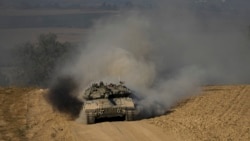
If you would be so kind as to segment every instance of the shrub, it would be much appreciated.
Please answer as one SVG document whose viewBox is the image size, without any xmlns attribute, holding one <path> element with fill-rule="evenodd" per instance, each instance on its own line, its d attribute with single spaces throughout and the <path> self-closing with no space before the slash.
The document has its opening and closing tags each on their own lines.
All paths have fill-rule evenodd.
<svg viewBox="0 0 250 141">
<path fill-rule="evenodd" d="M 18 47 L 15 51 L 17 62 L 17 69 L 18 67 L 17 76 L 17 83 L 22 85 L 26 85 L 45 86 L 47 85 L 53 74 L 58 63 L 63 62 L 64 62 L 69 55 L 73 48 L 72 44 L 68 42 L 60 43 L 62 42 L 57 41 L 57 37 L 56 34 L 50 33 L 48 34 L 41 34 L 38 38 L 38 42 L 36 43 L 27 42 Z"/>
</svg>

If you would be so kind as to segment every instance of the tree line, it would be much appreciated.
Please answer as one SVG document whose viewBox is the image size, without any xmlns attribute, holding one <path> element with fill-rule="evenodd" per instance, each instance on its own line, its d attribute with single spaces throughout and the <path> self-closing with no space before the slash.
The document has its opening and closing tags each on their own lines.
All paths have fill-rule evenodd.
<svg viewBox="0 0 250 141">
<path fill-rule="evenodd" d="M 10 82 L 10 85 L 36 86 L 47 86 L 55 73 L 57 67 L 58 67 L 68 60 L 76 47 L 76 46 L 69 42 L 59 42 L 57 39 L 57 35 L 53 33 L 49 33 L 47 34 L 41 34 L 38 38 L 37 42 L 34 43 L 30 42 L 26 42 L 22 44 L 17 47 L 12 51 L 12 55 L 14 60 L 14 65 L 10 71 L 11 77 L 8 77 L 2 73 L 0 73 L 1 80 L 0 81 L 0 86 Z"/>
<path fill-rule="evenodd" d="M 56 34 L 52 33 L 42 34 L 38 37 L 37 42 L 34 43 L 30 42 L 26 42 L 22 44 L 15 48 L 12 52 L 13 59 L 15 63 L 11 66 L 13 67 L 7 69 L 6 73 L 0 72 L 0 86 L 7 85 L 13 85 L 36 86 L 48 86 L 54 74 L 57 74 L 58 68 L 71 58 L 72 54 L 77 52 L 76 49 L 77 49 L 75 44 L 68 42 L 59 42 Z M 247 28 L 247 34 L 250 44 L 250 24 Z"/>
</svg>

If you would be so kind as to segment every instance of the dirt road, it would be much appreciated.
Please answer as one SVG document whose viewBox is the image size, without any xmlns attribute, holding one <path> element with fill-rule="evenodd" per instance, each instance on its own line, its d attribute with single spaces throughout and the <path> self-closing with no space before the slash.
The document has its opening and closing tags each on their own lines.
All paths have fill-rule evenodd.
<svg viewBox="0 0 250 141">
<path fill-rule="evenodd" d="M 140 140 L 150 141 L 185 140 L 189 141 L 196 140 L 250 140 L 250 110 L 250 85 L 241 85 L 237 86 L 214 86 L 204 87 L 202 93 L 198 96 L 193 97 L 188 100 L 184 101 L 172 109 L 173 110 L 169 114 L 154 118 L 139 121 L 127 122 L 118 121 L 114 122 L 103 122 L 92 125 L 85 125 L 75 121 L 66 115 L 56 112 L 45 100 L 46 90 L 34 88 L 0 88 L 0 140 L 15 140 L 13 141 L 26 140 L 44 141 L 51 140 L 66 141 L 70 140 L 75 141 L 81 140 L 88 141 L 98 141 L 96 140 L 111 141 L 120 140 L 122 141 L 129 140 L 133 141 Z"/>
<path fill-rule="evenodd" d="M 34 127 L 29 130 L 28 138 L 32 140 L 74 140 L 79 141 L 77 140 L 92 141 L 118 141 L 116 140 L 125 141 L 129 140 L 132 141 L 136 141 L 140 140 L 149 141 L 162 141 L 168 138 L 167 134 L 162 131 L 164 130 L 151 124 L 144 120 L 140 121 L 126 122 L 104 122 L 96 124 L 91 125 L 87 125 L 80 123 L 77 121 L 73 121 L 65 115 L 56 112 L 48 105 L 42 100 L 42 97 L 38 99 L 36 97 L 42 96 L 38 94 L 44 90 L 39 90 L 41 91 L 31 92 L 34 94 L 29 99 L 33 99 L 30 106 L 31 106 L 33 110 L 29 112 L 30 121 L 28 121 L 29 126 Z M 37 121 L 38 118 L 41 121 Z"/>
<path fill-rule="evenodd" d="M 107 141 L 118 141 L 116 140 L 123 141 L 136 141 L 140 140 L 147 141 L 163 141 L 171 140 L 169 136 L 165 133 L 164 133 L 162 129 L 155 126 L 151 125 L 144 121 L 140 121 L 138 122 L 109 122 L 99 123 L 95 125 L 85 126 L 76 123 L 72 124 L 74 128 L 73 130 L 74 136 L 85 141 L 98 141 L 102 140 Z"/>
</svg>

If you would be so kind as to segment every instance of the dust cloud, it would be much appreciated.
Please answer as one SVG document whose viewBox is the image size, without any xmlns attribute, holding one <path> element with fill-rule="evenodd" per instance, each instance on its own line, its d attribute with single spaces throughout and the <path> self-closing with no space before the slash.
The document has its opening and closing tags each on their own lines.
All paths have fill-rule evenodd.
<svg viewBox="0 0 250 141">
<path fill-rule="evenodd" d="M 76 118 L 79 114 L 83 104 L 84 103 L 76 98 L 76 97 L 78 90 L 78 84 L 76 80 L 73 76 L 62 76 L 53 81 L 53 82 L 51 85 L 48 95 L 46 97 L 47 101 L 52 105 L 54 109 L 68 114 L 72 116 L 72 118 Z"/>
<path fill-rule="evenodd" d="M 139 111 L 138 118 L 146 118 L 163 114 L 174 104 L 178 101 L 198 93 L 200 86 L 208 84 L 223 84 L 228 83 L 232 84 L 239 83 L 250 83 L 249 79 L 250 65 L 249 66 L 250 54 L 249 41 L 242 30 L 244 26 L 244 20 L 235 20 L 230 17 L 217 16 L 203 17 L 197 15 L 189 8 L 187 3 L 176 2 L 172 3 L 168 1 L 166 2 L 159 2 L 157 9 L 153 9 L 146 11 L 132 11 L 124 13 L 98 21 L 92 30 L 87 40 L 87 44 L 81 51 L 75 62 L 65 67 L 62 74 L 70 74 L 77 78 L 79 83 L 79 89 L 83 91 L 89 85 L 93 82 L 100 81 L 117 83 L 120 80 L 125 81 L 125 85 L 134 90 L 136 94 L 143 98 L 136 102 Z M 82 99 L 81 94 L 75 97 Z"/>
</svg>

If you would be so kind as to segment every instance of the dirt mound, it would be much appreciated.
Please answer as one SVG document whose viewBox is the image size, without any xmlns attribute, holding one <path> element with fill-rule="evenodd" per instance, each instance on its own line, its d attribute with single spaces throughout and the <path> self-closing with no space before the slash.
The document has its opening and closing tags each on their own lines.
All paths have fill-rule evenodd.
<svg viewBox="0 0 250 141">
<path fill-rule="evenodd" d="M 63 134 L 68 131 L 63 131 L 65 121 L 69 120 L 68 116 L 55 112 L 51 107 L 45 100 L 45 94 L 47 94 L 47 90 L 40 89 L 34 88 L 0 88 L 0 131 L 1 132 L 0 136 L 0 140 L 50 140 L 56 137 L 56 136 L 60 137 L 61 134 L 58 134 L 59 130 Z"/>
<path fill-rule="evenodd" d="M 170 114 L 155 118 L 149 120 L 151 123 L 164 129 L 168 132 L 174 135 L 182 140 L 227 140 L 250 140 L 250 86 L 210 86 L 204 88 L 202 93 L 200 96 L 194 97 L 186 101 L 172 111 Z"/>
<path fill-rule="evenodd" d="M 57 112 L 46 102 L 45 97 L 47 90 L 34 88 L 0 88 L 0 140 L 85 140 L 106 140 L 110 141 L 114 140 L 154 140 L 152 141 L 161 140 L 234 140 L 250 140 L 250 110 L 250 85 L 239 86 L 212 86 L 204 87 L 201 95 L 189 99 L 184 101 L 174 108 L 168 114 L 158 117 L 139 121 L 129 122 L 103 122 L 92 125 L 84 125 L 73 120 L 68 116 Z"/>
</svg>

